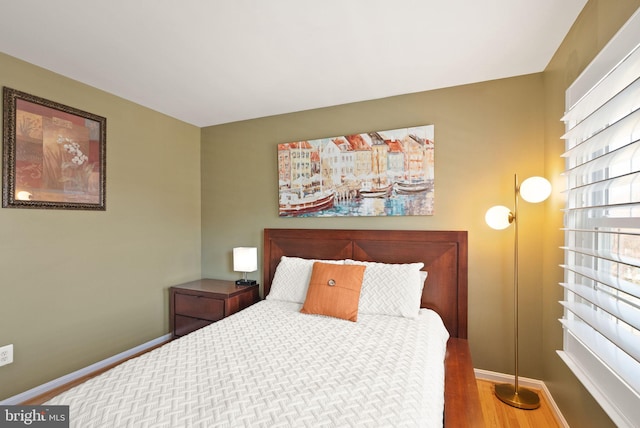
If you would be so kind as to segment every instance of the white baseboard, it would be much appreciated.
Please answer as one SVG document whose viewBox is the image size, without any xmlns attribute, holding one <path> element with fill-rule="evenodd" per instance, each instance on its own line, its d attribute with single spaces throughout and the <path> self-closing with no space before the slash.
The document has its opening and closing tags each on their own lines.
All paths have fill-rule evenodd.
<svg viewBox="0 0 640 428">
<path fill-rule="evenodd" d="M 551 409 L 560 425 L 565 428 L 569 428 L 568 424 L 554 400 L 550 392 L 543 381 L 519 376 L 518 381 L 519 385 L 526 387 L 533 388 L 542 391 L 550 405 Z M 514 376 L 506 374 L 479 369 L 474 369 L 475 375 L 477 379 L 487 380 L 492 382 L 501 383 L 514 383 Z"/>
<path fill-rule="evenodd" d="M 0 405 L 17 405 L 59 387 L 113 364 L 124 360 L 136 354 L 144 351 L 168 341 L 172 335 L 168 334 L 152 340 L 113 356 L 71 373 L 16 395 L 0 401 Z"/>
</svg>

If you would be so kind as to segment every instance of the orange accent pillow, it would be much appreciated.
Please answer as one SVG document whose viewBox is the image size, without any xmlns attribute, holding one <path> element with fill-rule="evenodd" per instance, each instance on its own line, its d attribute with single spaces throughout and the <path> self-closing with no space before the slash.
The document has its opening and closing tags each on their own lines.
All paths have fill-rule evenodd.
<svg viewBox="0 0 640 428">
<path fill-rule="evenodd" d="M 359 299 L 365 267 L 361 265 L 343 265 L 314 262 L 305 301 L 301 310 L 302 313 L 324 315 L 352 321 L 357 321 Z"/>
</svg>

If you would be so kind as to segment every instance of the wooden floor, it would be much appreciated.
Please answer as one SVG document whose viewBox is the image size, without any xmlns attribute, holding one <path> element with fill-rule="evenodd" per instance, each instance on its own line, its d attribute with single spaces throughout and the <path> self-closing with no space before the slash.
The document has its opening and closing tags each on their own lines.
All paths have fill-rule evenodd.
<svg viewBox="0 0 640 428">
<path fill-rule="evenodd" d="M 540 393 L 541 405 L 538 409 L 532 410 L 524 410 L 515 408 L 504 403 L 495 396 L 494 389 L 494 383 L 486 380 L 477 379 L 478 388 L 480 395 L 481 404 L 486 426 L 490 428 L 496 427 L 521 428 L 560 428 L 562 427 L 557 420 L 544 394 Z"/>
</svg>

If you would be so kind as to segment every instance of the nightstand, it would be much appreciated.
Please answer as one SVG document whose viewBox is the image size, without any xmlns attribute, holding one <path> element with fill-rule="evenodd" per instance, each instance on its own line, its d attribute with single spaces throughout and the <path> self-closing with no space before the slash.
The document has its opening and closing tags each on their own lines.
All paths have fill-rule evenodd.
<svg viewBox="0 0 640 428">
<path fill-rule="evenodd" d="M 202 279 L 170 287 L 170 327 L 174 338 L 182 336 L 233 314 L 259 301 L 259 288 L 257 284 L 252 286 L 237 286 L 234 281 L 211 279 Z"/>
</svg>

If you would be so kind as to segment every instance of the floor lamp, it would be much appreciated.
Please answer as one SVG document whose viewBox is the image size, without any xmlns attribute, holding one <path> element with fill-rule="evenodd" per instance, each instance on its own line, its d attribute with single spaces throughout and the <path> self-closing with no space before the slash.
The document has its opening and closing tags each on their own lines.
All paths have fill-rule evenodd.
<svg viewBox="0 0 640 428">
<path fill-rule="evenodd" d="M 535 203 L 544 201 L 551 194 L 551 185 L 544 177 L 531 177 L 527 179 L 519 186 L 517 173 L 514 177 L 514 211 L 504 206 L 494 206 L 488 210 L 484 218 L 491 228 L 499 230 L 507 228 L 510 224 L 514 223 L 514 280 L 514 345 L 515 363 L 514 384 L 499 384 L 495 386 L 495 394 L 502 402 L 521 409 L 537 409 L 540 405 L 540 399 L 535 391 L 519 386 L 518 381 L 518 276 L 518 207 L 519 197 L 528 202 Z"/>
</svg>

